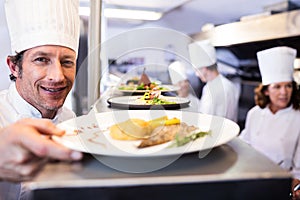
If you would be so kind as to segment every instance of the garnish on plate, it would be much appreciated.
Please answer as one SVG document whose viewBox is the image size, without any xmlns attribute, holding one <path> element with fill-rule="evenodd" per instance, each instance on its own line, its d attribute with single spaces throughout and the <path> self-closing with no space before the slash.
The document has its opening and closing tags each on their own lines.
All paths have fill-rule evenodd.
<svg viewBox="0 0 300 200">
<path fill-rule="evenodd" d="M 162 94 L 161 96 L 161 91 L 155 88 L 154 89 L 148 92 L 145 92 L 143 96 L 139 99 L 137 100 L 140 102 L 147 105 L 161 105 L 172 104 L 176 104 L 176 102 L 166 100 Z"/>
<path fill-rule="evenodd" d="M 172 144 L 168 147 L 178 147 L 183 146 L 192 141 L 195 141 L 197 139 L 211 134 L 211 131 L 198 131 L 191 134 L 187 135 L 176 134 Z"/>
<path fill-rule="evenodd" d="M 169 91 L 167 90 L 169 89 L 161 86 L 159 86 L 159 84 L 155 82 L 151 82 L 149 78 L 145 72 L 145 67 L 144 70 L 139 79 L 134 78 L 136 79 L 128 80 L 125 85 L 124 83 L 119 86 L 119 90 L 152 90 L 155 88 L 159 90 Z"/>
</svg>

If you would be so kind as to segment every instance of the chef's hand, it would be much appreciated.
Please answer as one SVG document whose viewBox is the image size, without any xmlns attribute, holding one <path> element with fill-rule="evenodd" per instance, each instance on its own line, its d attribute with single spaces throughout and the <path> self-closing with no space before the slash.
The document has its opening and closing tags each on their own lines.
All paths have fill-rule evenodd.
<svg viewBox="0 0 300 200">
<path fill-rule="evenodd" d="M 64 134 L 64 131 L 57 128 L 50 120 L 44 119 L 21 119 L 15 123 L 1 129 L 0 130 L 0 180 L 18 181 L 22 181 L 30 179 L 46 163 L 49 158 L 61 160 L 72 161 L 80 160 L 82 157 L 81 153 L 68 149 L 56 143 L 50 139 L 50 135 L 55 135 L 60 136 Z"/>
<path fill-rule="evenodd" d="M 181 81 L 180 81 L 176 84 L 179 86 L 179 90 L 177 92 L 178 96 L 181 97 L 187 97 L 189 93 L 189 86 L 190 84 L 188 80 L 183 80 Z"/>
</svg>

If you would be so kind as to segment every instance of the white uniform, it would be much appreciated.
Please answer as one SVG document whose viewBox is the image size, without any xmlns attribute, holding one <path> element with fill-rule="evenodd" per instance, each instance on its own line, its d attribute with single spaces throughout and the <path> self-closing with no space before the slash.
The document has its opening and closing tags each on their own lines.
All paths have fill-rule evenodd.
<svg viewBox="0 0 300 200">
<path fill-rule="evenodd" d="M 254 106 L 247 114 L 245 129 L 241 133 L 240 138 L 251 145 L 253 147 L 260 152 L 265 155 L 274 162 L 279 165 L 284 169 L 292 171 L 294 176 L 299 179 L 300 177 L 300 149 L 298 144 L 299 140 L 300 132 L 300 128 L 299 124 L 300 120 L 300 111 L 293 110 L 292 106 L 281 110 L 273 114 L 268 107 L 262 109 L 258 106 Z"/>
<path fill-rule="evenodd" d="M 202 96 L 200 100 L 199 107 L 198 111 L 202 113 L 220 116 L 230 119 L 236 122 L 238 115 L 238 107 L 239 93 L 235 85 L 221 74 L 220 74 L 213 80 L 208 82 L 203 88 Z"/>
<path fill-rule="evenodd" d="M 21 97 L 17 91 L 14 83 L 12 83 L 7 90 L 0 91 L 0 128 L 6 126 L 15 122 L 20 119 L 25 118 L 42 118 L 42 117 L 39 111 L 28 103 Z M 0 181 L 0 199 L 16 199 L 21 198 L 22 195 L 20 190 L 22 189 L 18 183 L 13 183 Z M 64 106 L 63 108 L 59 109 L 58 113 L 52 121 L 52 122 L 56 124 L 71 118 L 75 117 L 75 113 Z M 24 195 L 27 195 L 26 190 L 25 191 Z"/>
</svg>

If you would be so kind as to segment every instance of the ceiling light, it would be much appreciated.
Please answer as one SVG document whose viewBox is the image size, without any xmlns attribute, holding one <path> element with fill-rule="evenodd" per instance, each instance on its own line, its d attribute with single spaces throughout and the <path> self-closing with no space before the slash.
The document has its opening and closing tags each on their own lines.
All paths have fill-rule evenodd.
<svg viewBox="0 0 300 200">
<path fill-rule="evenodd" d="M 149 20 L 151 21 L 160 19 L 162 17 L 162 13 L 157 12 L 153 11 L 150 11 L 126 9 L 107 8 L 105 8 L 104 11 L 104 16 L 108 18 L 112 18 L 127 19 L 145 20 Z"/>
</svg>

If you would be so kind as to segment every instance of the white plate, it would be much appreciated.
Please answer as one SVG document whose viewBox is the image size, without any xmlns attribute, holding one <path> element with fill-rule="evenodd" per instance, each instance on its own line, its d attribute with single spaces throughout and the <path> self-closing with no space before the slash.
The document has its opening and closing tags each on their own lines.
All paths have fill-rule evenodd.
<svg viewBox="0 0 300 200">
<path fill-rule="evenodd" d="M 155 105 L 143 104 L 143 102 L 141 101 L 137 101 L 143 96 L 122 96 L 118 97 L 112 97 L 107 100 L 107 101 L 111 106 L 113 108 L 133 109 L 155 109 L 153 108 L 160 109 L 158 108 L 167 109 L 177 109 L 184 108 L 188 106 L 190 102 L 190 100 L 186 98 L 177 97 L 169 96 L 163 96 L 164 99 L 170 102 L 175 102 L 172 104 L 167 104 Z"/>
<path fill-rule="evenodd" d="M 99 155 L 123 157 L 147 157 L 164 156 L 179 155 L 199 151 L 208 150 L 226 143 L 238 135 L 240 130 L 238 125 L 232 121 L 224 118 L 196 113 L 191 112 L 156 110 L 119 110 L 116 111 L 84 115 L 64 122 L 58 125 L 61 128 L 65 130 L 67 134 L 62 137 L 53 137 L 54 140 L 71 149 Z M 176 117 L 189 125 L 193 125 L 204 131 L 210 130 L 213 132 L 209 135 L 191 142 L 184 146 L 170 148 L 169 146 L 171 142 L 141 149 L 137 148 L 140 141 L 120 141 L 112 139 L 109 134 L 109 127 L 114 124 L 124 121 L 130 118 L 138 118 L 146 120 L 154 119 L 166 115 L 170 118 Z M 78 132 L 78 134 L 74 134 L 74 132 Z"/>
</svg>

